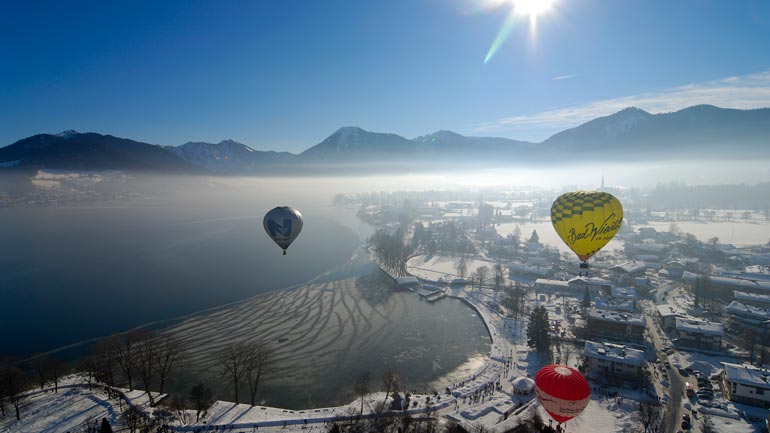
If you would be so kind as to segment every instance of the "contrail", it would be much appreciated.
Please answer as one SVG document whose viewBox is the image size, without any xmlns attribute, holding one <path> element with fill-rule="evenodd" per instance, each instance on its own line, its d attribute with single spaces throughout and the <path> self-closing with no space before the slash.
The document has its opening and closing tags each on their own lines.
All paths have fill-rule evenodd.
<svg viewBox="0 0 770 433">
<path fill-rule="evenodd" d="M 570 75 L 560 76 L 552 78 L 552 80 L 559 80 L 566 79 L 578 76 L 574 74 L 572 75 Z"/>
</svg>

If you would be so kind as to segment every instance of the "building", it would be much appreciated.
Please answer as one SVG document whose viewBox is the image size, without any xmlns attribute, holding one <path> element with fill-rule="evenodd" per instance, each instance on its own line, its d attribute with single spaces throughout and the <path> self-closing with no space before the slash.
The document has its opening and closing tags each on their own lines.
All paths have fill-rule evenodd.
<svg viewBox="0 0 770 433">
<path fill-rule="evenodd" d="M 559 280 L 541 279 L 536 279 L 534 283 L 534 288 L 539 292 L 552 292 L 565 293 L 569 292 L 569 285 L 568 281 Z"/>
<path fill-rule="evenodd" d="M 733 292 L 735 300 L 747 305 L 751 305 L 757 307 L 768 309 L 770 309 L 770 294 L 759 294 L 749 293 L 738 291 Z"/>
<path fill-rule="evenodd" d="M 721 362 L 724 368 L 724 370 L 721 377 L 725 395 L 730 401 L 743 403 L 766 408 L 770 408 L 770 372 L 765 369 L 761 369 L 748 365 L 743 365 Z"/>
<path fill-rule="evenodd" d="M 721 351 L 722 342 L 722 338 L 724 334 L 724 328 L 722 324 L 708 321 L 689 318 L 676 318 L 676 334 L 675 345 L 678 347 L 689 348 L 712 351 Z"/>
<path fill-rule="evenodd" d="M 594 308 L 588 311 L 587 326 L 588 335 L 605 338 L 613 338 L 621 340 L 628 340 L 639 341 L 643 340 L 645 325 L 645 319 L 641 314 L 625 313 L 614 311 Z"/>
<path fill-rule="evenodd" d="M 622 379 L 639 380 L 642 376 L 642 370 L 644 363 L 644 351 L 628 348 L 624 345 L 587 341 L 586 340 L 583 354 L 585 361 L 586 375 L 594 379 L 604 378 L 609 380 L 616 379 Z"/>
<path fill-rule="evenodd" d="M 745 330 L 752 330 L 761 333 L 768 332 L 768 324 L 770 324 L 770 310 L 765 309 L 741 303 L 737 301 L 733 301 L 726 307 L 725 311 L 728 315 L 730 319 L 730 329 L 739 332 Z"/>
<path fill-rule="evenodd" d="M 750 293 L 766 294 L 770 294 L 770 281 L 723 277 L 719 276 L 709 276 L 708 281 L 711 287 L 719 291 L 728 292 L 738 290 Z M 684 272 L 682 278 L 685 281 L 694 284 L 697 278 L 702 276 L 701 275 L 689 272 Z"/>
<path fill-rule="evenodd" d="M 609 269 L 612 279 L 620 284 L 632 281 L 635 277 L 639 277 L 645 274 L 647 266 L 644 262 L 627 262 L 622 264 L 614 266 Z"/>
<path fill-rule="evenodd" d="M 686 313 L 671 305 L 667 304 L 661 304 L 656 307 L 656 317 L 663 330 L 667 332 L 672 331 L 676 328 L 676 318 L 683 318 L 687 317 Z"/>
<path fill-rule="evenodd" d="M 594 304 L 597 309 L 611 310 L 615 311 L 619 311 L 628 313 L 632 313 L 636 311 L 635 304 L 634 300 L 625 300 L 621 299 L 600 297 L 596 297 L 594 300 Z"/>
<path fill-rule="evenodd" d="M 587 288 L 595 293 L 602 293 L 609 294 L 612 287 L 612 285 L 610 281 L 604 279 L 592 277 L 574 277 L 568 281 L 570 290 L 574 292 L 583 293 Z"/>
</svg>

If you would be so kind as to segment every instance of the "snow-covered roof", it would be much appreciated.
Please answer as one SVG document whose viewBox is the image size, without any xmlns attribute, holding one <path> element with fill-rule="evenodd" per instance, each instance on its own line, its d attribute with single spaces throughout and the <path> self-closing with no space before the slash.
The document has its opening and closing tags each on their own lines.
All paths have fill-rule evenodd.
<svg viewBox="0 0 770 433">
<path fill-rule="evenodd" d="M 611 287 L 611 294 L 613 298 L 632 299 L 637 299 L 637 292 L 635 288 L 631 287 Z"/>
<path fill-rule="evenodd" d="M 611 282 L 607 280 L 595 277 L 574 277 L 567 282 L 571 285 L 577 284 L 595 286 L 610 286 Z"/>
<path fill-rule="evenodd" d="M 748 365 L 742 365 L 725 362 L 721 362 L 724 368 L 725 376 L 728 381 L 770 390 L 770 371 L 761 369 Z"/>
<path fill-rule="evenodd" d="M 609 270 L 623 273 L 630 274 L 642 273 L 646 270 L 647 266 L 644 262 L 627 262 L 622 264 L 611 267 Z"/>
<path fill-rule="evenodd" d="M 531 266 L 513 262 L 509 266 L 510 273 L 520 273 L 531 274 L 541 276 L 547 276 L 553 273 L 553 268 L 548 266 L 540 267 L 542 266 Z"/>
<path fill-rule="evenodd" d="M 515 389 L 525 391 L 530 391 L 535 388 L 535 383 L 533 379 L 523 376 L 519 376 L 512 381 L 512 384 Z"/>
<path fill-rule="evenodd" d="M 734 272 L 724 271 L 720 272 L 720 276 L 725 277 L 731 278 L 735 278 L 759 281 L 770 281 L 770 273 L 760 272 Z"/>
<path fill-rule="evenodd" d="M 618 311 L 631 312 L 635 311 L 634 300 L 618 299 L 606 299 L 602 297 L 598 297 L 594 299 L 595 307 L 599 309 L 605 309 Z"/>
<path fill-rule="evenodd" d="M 726 308 L 726 312 L 731 315 L 742 316 L 763 321 L 766 320 L 770 320 L 770 311 L 760 308 L 749 305 L 743 304 L 737 301 L 732 301 Z"/>
<path fill-rule="evenodd" d="M 757 303 L 770 304 L 770 295 L 758 294 L 744 292 L 738 291 L 734 291 L 734 296 L 736 300 L 746 302 L 753 302 Z"/>
<path fill-rule="evenodd" d="M 535 281 L 535 285 L 548 286 L 553 286 L 567 288 L 569 287 L 569 282 L 567 281 L 560 280 L 540 279 L 536 279 Z"/>
<path fill-rule="evenodd" d="M 711 322 L 696 319 L 676 317 L 676 330 L 681 331 L 711 335 L 720 337 L 724 335 L 724 327 L 721 323 Z"/>
<path fill-rule="evenodd" d="M 759 281 L 735 278 L 722 277 L 718 276 L 709 276 L 709 279 L 712 285 L 726 287 L 740 288 L 746 290 L 765 291 L 770 292 L 770 281 Z M 684 281 L 693 282 L 702 275 L 689 272 L 684 272 L 682 278 Z"/>
<path fill-rule="evenodd" d="M 598 342 L 586 341 L 584 349 L 584 356 L 589 357 L 603 359 L 614 361 L 621 361 L 630 364 L 640 366 L 644 364 L 644 351 L 628 348 L 623 345 Z"/>
<path fill-rule="evenodd" d="M 620 322 L 643 326 L 645 323 L 644 317 L 639 314 L 625 313 L 614 311 L 594 308 L 594 309 L 589 310 L 588 314 L 590 318 L 597 320 L 616 322 Z"/>
<path fill-rule="evenodd" d="M 678 317 L 686 317 L 685 313 L 677 308 L 669 304 L 661 304 L 656 307 L 658 314 L 662 317 L 669 317 L 673 316 Z"/>
</svg>

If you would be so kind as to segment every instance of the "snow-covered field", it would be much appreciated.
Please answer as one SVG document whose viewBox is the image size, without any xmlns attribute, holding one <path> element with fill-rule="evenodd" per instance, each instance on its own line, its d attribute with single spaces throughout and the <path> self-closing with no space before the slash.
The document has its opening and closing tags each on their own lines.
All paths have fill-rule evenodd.
<svg viewBox="0 0 770 433">
<path fill-rule="evenodd" d="M 457 265 L 462 256 L 444 255 L 436 255 L 432 256 L 426 255 L 418 255 L 409 259 L 407 263 L 407 270 L 413 275 L 426 280 L 437 281 L 440 277 L 447 281 L 458 277 Z M 475 257 L 466 257 L 466 262 L 467 270 L 466 279 L 482 266 L 486 266 L 491 269 L 495 266 L 496 262 L 485 260 Z"/>
<path fill-rule="evenodd" d="M 570 249 L 558 235 L 554 229 L 551 221 L 541 221 L 543 222 L 525 223 L 505 223 L 496 225 L 495 228 L 498 234 L 504 237 L 510 234 L 514 233 L 516 227 L 518 226 L 521 232 L 521 240 L 525 241 L 531 237 L 533 231 L 537 231 L 540 242 L 548 246 L 557 247 L 559 251 L 572 254 Z M 622 250 L 624 247 L 624 242 L 614 237 L 601 251 L 607 251 Z"/>
<path fill-rule="evenodd" d="M 745 246 L 766 244 L 770 238 L 770 221 L 763 221 L 755 219 L 750 221 L 737 220 L 730 222 L 715 222 L 679 221 L 675 223 L 683 233 L 692 233 L 698 240 L 705 241 L 714 237 L 718 237 L 720 242 L 732 244 L 739 246 Z M 636 229 L 643 227 L 651 227 L 660 232 L 669 232 L 672 222 L 653 222 L 645 225 L 635 226 Z"/>
</svg>

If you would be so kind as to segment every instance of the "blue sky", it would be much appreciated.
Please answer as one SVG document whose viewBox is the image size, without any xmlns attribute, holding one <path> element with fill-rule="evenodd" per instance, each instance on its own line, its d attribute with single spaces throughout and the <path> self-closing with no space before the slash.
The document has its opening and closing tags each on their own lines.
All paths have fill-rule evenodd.
<svg viewBox="0 0 770 433">
<path fill-rule="evenodd" d="M 0 147 L 32 134 L 70 129 L 99 132 L 165 145 L 232 138 L 258 149 L 301 151 L 317 143 L 340 127 L 350 125 L 412 137 L 447 128 L 467 135 L 489 135 L 540 141 L 555 132 L 632 104 L 656 113 L 701 103 L 739 108 L 770 107 L 770 1 L 556 0 L 548 11 L 538 16 L 535 34 L 530 28 L 530 17 L 516 15 L 511 32 L 487 63 L 483 61 L 513 7 L 505 0 L 263 1 L 183 1 L 5 2 L 0 19 Z"/>
</svg>

